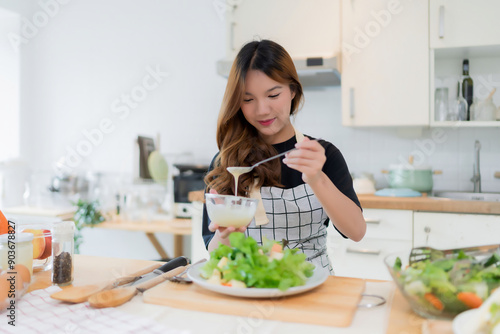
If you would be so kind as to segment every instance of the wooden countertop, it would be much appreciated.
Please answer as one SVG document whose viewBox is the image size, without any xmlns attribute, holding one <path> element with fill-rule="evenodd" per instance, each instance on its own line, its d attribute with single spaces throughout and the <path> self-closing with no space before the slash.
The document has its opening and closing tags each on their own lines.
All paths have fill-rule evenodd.
<svg viewBox="0 0 500 334">
<path fill-rule="evenodd" d="M 153 221 L 149 222 L 139 222 L 119 220 L 106 221 L 94 226 L 97 228 L 121 230 L 135 231 L 139 231 L 147 233 L 169 233 L 177 235 L 191 235 L 192 231 L 192 226 L 191 219 L 179 218 L 173 218 L 173 219 Z"/>
<path fill-rule="evenodd" d="M 123 275 L 151 265 L 153 261 L 113 258 L 79 255 L 75 255 L 74 281 L 74 285 L 82 285 L 96 283 L 106 281 L 114 278 L 118 275 Z M 391 334 L 402 333 L 414 334 L 421 333 L 422 324 L 426 321 L 412 312 L 409 305 L 401 294 L 396 288 L 394 295 L 388 326 L 387 333 Z M 43 289 L 51 285 L 50 278 L 50 271 L 35 273 L 33 282 L 29 290 Z"/>
<path fill-rule="evenodd" d="M 495 214 L 500 214 L 500 202 L 468 201 L 429 197 L 386 197 L 371 195 L 358 195 L 362 208 L 385 209 L 410 210 L 415 211 L 443 212 L 460 213 Z"/>
</svg>

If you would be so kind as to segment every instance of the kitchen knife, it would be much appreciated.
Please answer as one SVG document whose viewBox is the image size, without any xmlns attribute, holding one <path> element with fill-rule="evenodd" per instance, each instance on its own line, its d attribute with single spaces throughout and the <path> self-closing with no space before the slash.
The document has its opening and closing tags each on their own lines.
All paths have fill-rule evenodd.
<svg viewBox="0 0 500 334">
<path fill-rule="evenodd" d="M 134 281 L 131 285 L 137 285 L 156 277 L 165 273 L 171 270 L 181 266 L 185 266 L 189 264 L 189 260 L 188 258 L 184 256 L 180 256 L 171 260 L 160 267 L 147 274 L 141 276 L 138 280 Z"/>
</svg>

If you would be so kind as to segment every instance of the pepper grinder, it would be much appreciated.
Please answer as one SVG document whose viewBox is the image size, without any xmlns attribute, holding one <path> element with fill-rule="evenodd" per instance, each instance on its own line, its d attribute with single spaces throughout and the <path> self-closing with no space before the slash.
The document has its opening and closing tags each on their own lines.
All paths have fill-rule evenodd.
<svg viewBox="0 0 500 334">
<path fill-rule="evenodd" d="M 74 239 L 75 225 L 73 221 L 62 221 L 54 223 L 52 235 L 52 250 L 53 258 L 52 279 L 52 283 L 61 286 L 63 286 L 71 284 L 73 280 L 73 268 L 74 246 Z"/>
</svg>

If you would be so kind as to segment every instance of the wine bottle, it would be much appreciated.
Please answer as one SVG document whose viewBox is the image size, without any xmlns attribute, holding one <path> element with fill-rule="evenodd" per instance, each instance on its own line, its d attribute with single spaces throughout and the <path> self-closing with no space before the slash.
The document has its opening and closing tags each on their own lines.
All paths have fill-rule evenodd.
<svg viewBox="0 0 500 334">
<path fill-rule="evenodd" d="M 468 107 L 467 110 L 467 120 L 470 120 L 470 106 L 472 105 L 473 101 L 473 81 L 471 77 L 469 75 L 469 60 L 464 58 L 463 63 L 463 71 L 462 92 L 463 97 L 467 102 Z"/>
</svg>

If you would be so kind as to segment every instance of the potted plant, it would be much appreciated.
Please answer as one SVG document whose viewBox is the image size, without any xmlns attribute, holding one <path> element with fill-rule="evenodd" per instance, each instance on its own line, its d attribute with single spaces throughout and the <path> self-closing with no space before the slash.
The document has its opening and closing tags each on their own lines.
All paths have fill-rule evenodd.
<svg viewBox="0 0 500 334">
<path fill-rule="evenodd" d="M 82 242 L 82 229 L 86 226 L 90 226 L 92 227 L 106 220 L 99 210 L 99 203 L 97 200 L 91 201 L 87 201 L 80 199 L 75 204 L 77 209 L 74 215 L 74 220 L 76 229 L 74 238 L 75 244 L 75 253 L 78 254 L 79 252 L 79 247 Z"/>
</svg>

